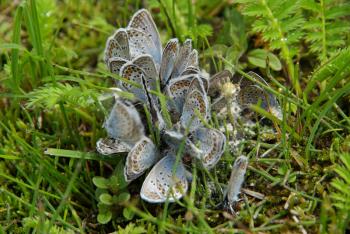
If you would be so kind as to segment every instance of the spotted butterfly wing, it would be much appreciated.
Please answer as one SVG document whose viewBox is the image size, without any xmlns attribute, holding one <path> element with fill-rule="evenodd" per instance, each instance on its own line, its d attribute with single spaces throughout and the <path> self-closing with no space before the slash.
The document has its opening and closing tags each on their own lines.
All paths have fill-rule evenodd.
<svg viewBox="0 0 350 234">
<path fill-rule="evenodd" d="M 156 66 L 152 56 L 147 54 L 143 54 L 145 55 L 141 55 L 132 60 L 132 64 L 136 65 L 137 66 L 143 70 L 145 75 L 149 78 L 153 80 L 155 82 L 158 78 L 158 74 Z"/>
<path fill-rule="evenodd" d="M 118 139 L 123 142 L 132 147 L 135 143 L 139 141 L 144 135 L 144 128 L 139 115 L 137 111 L 133 105 L 128 102 L 117 99 L 109 115 L 104 124 L 104 128 L 105 128 L 109 137 L 114 139 Z"/>
<path fill-rule="evenodd" d="M 174 68 L 175 62 L 179 52 L 179 43 L 177 37 L 173 39 L 169 40 L 165 47 L 163 51 L 162 60 L 160 68 L 160 79 L 163 86 L 167 84 L 170 77 Z"/>
<path fill-rule="evenodd" d="M 120 73 L 122 66 L 128 62 L 128 61 L 122 58 L 118 57 L 113 57 L 108 60 L 108 67 L 110 71 L 111 72 L 115 74 L 120 75 Z M 117 86 L 121 86 L 119 85 L 121 84 L 119 80 L 116 80 L 116 82 Z"/>
<path fill-rule="evenodd" d="M 223 153 L 225 148 L 226 138 L 224 134 L 218 130 L 201 127 L 197 129 L 193 132 L 191 137 L 192 141 L 203 153 L 199 155 L 194 155 L 199 158 L 202 163 L 204 167 L 210 169 L 214 167 L 221 157 Z"/>
<path fill-rule="evenodd" d="M 181 113 L 182 113 L 183 107 L 187 93 L 192 81 L 198 75 L 194 75 L 190 74 L 190 75 L 183 76 L 176 78 L 170 80 L 168 84 L 165 88 L 166 93 L 169 98 L 168 103 L 169 112 L 177 119 L 179 118 Z"/>
<path fill-rule="evenodd" d="M 201 119 L 206 120 L 209 116 L 209 106 L 208 102 L 207 95 L 204 90 L 203 84 L 200 78 L 197 77 L 192 80 L 189 88 L 187 92 L 186 98 L 183 107 L 182 114 L 180 120 L 182 127 L 187 128 L 191 132 L 196 129 L 202 125 Z M 197 116 L 200 115 L 201 117 Z"/>
<path fill-rule="evenodd" d="M 158 157 L 158 155 L 156 147 L 152 141 L 148 138 L 144 136 L 138 141 L 130 151 L 127 156 L 126 163 L 124 169 L 124 176 L 126 181 L 129 182 L 139 177 L 140 176 L 149 168 L 155 163 Z"/>
<path fill-rule="evenodd" d="M 152 56 L 157 64 L 159 63 L 158 53 L 151 38 L 148 36 L 142 31 L 132 28 L 128 29 L 127 28 L 127 33 L 128 37 L 130 54 L 131 59 L 133 59 L 141 55 L 148 54 Z"/>
<path fill-rule="evenodd" d="M 248 158 L 244 156 L 239 156 L 235 161 L 232 170 L 230 178 L 228 183 L 227 192 L 226 196 L 229 204 L 231 207 L 238 199 L 238 195 L 240 192 L 242 184 L 243 184 L 244 178 L 248 164 Z"/>
<path fill-rule="evenodd" d="M 275 96 L 271 93 L 265 90 L 265 99 L 262 104 L 262 107 L 268 111 L 270 111 L 273 115 L 279 119 L 282 119 L 282 111 L 280 106 Z M 251 71 L 247 73 L 267 86 L 269 86 L 268 84 L 262 77 L 255 73 Z"/>
<path fill-rule="evenodd" d="M 176 158 L 175 153 L 169 152 L 166 156 L 159 161 L 152 169 L 148 175 L 143 183 L 140 194 L 142 199 L 148 202 L 153 203 L 160 203 L 164 202 L 168 199 L 169 202 L 173 202 L 178 199 L 182 198 L 188 189 L 188 182 L 186 176 L 186 171 L 181 161 L 176 164 Z"/>
<path fill-rule="evenodd" d="M 108 138 L 102 138 L 98 140 L 96 144 L 96 149 L 100 154 L 107 155 L 115 154 L 120 153 L 125 153 L 130 151 L 131 147 L 127 144 L 118 139 Z"/>
<path fill-rule="evenodd" d="M 152 43 L 151 47 L 148 49 L 152 50 L 152 53 L 150 53 L 153 57 L 156 63 L 159 65 L 161 61 L 161 56 L 162 48 L 159 34 L 156 26 L 149 12 L 145 9 L 141 9 L 135 13 L 130 22 L 129 21 L 128 29 L 135 29 L 142 32 L 148 38 L 149 38 Z"/>
<path fill-rule="evenodd" d="M 183 76 L 193 74 L 199 74 L 200 72 L 198 67 L 191 66 L 187 66 L 189 67 L 185 67 L 187 68 L 182 72 L 180 76 Z"/>
<path fill-rule="evenodd" d="M 250 85 L 241 90 L 237 98 L 238 98 L 238 102 L 241 106 L 246 107 L 250 107 L 248 106 L 258 104 L 259 100 L 261 101 L 261 105 L 264 109 L 265 108 L 267 104 L 266 102 L 267 98 L 267 94 L 266 93 L 263 89 L 258 86 L 254 85 Z"/>
<path fill-rule="evenodd" d="M 104 55 L 104 59 L 106 64 L 109 65 L 109 59 L 116 57 L 122 58 L 123 59 L 128 60 L 130 59 L 130 55 L 128 39 L 127 33 L 125 29 L 121 28 L 116 31 L 115 34 L 108 38 Z"/>
<path fill-rule="evenodd" d="M 145 73 L 142 69 L 131 62 L 122 66 L 120 73 L 122 77 L 123 78 L 127 80 L 127 82 L 125 81 L 121 81 L 121 88 L 126 91 L 128 91 L 134 94 L 138 100 L 143 101 L 141 102 L 147 103 L 148 101 L 147 92 L 144 86 L 145 77 Z"/>
<path fill-rule="evenodd" d="M 193 49 L 189 55 L 188 54 L 188 58 L 186 66 L 184 70 L 188 67 L 192 67 L 197 68 L 199 67 L 198 56 L 198 51 L 194 49 Z"/>
<path fill-rule="evenodd" d="M 186 68 L 189 60 L 190 55 L 192 51 L 192 41 L 189 39 L 187 39 L 181 47 L 180 47 L 178 55 L 176 59 L 173 71 L 171 77 L 174 78 L 179 77 L 183 72 Z"/>
<path fill-rule="evenodd" d="M 238 100 L 241 106 L 246 107 L 252 104 L 257 104 L 261 99 L 261 107 L 270 112 L 275 116 L 280 119 L 282 119 L 282 112 L 279 104 L 275 96 L 269 92 L 265 90 L 257 84 L 243 77 L 242 77 L 240 85 L 241 89 L 240 93 L 238 97 Z M 253 72 L 248 72 L 248 76 L 249 75 L 253 77 L 267 86 L 269 86 L 265 80 L 257 74 Z"/>
</svg>

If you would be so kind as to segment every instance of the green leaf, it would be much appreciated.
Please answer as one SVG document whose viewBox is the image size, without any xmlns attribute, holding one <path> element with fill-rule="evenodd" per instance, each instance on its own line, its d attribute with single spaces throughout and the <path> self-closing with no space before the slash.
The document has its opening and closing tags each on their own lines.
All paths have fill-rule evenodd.
<svg viewBox="0 0 350 234">
<path fill-rule="evenodd" d="M 270 52 L 263 49 L 254 49 L 256 50 L 252 50 L 247 54 L 249 63 L 250 63 L 255 66 L 263 68 L 266 68 L 266 60 L 268 57 L 269 66 L 274 70 L 278 71 L 282 69 L 282 66 L 280 61 L 277 56 Z"/>
<path fill-rule="evenodd" d="M 45 154 L 55 156 L 64 157 L 81 159 L 94 160 L 106 160 L 110 161 L 115 160 L 115 158 L 106 156 L 100 155 L 96 153 L 85 152 L 70 150 L 59 149 L 53 148 L 49 148 L 44 151 Z"/>
<path fill-rule="evenodd" d="M 107 213 L 99 213 L 97 217 L 98 222 L 102 224 L 106 224 L 107 223 L 111 220 L 112 216 L 112 212 L 110 211 L 105 212 Z"/>
<path fill-rule="evenodd" d="M 116 203 L 122 203 L 128 201 L 130 198 L 130 194 L 126 192 L 124 192 L 122 193 L 117 196 L 113 196 L 113 202 Z"/>
<path fill-rule="evenodd" d="M 110 182 L 110 188 L 113 190 L 111 191 L 117 192 L 124 188 L 125 188 L 129 185 L 128 184 L 125 179 L 124 172 L 124 160 L 120 160 L 115 169 L 113 174 L 110 178 L 109 180 Z"/>
<path fill-rule="evenodd" d="M 0 154 L 0 158 L 1 158 L 9 160 L 18 160 L 22 158 L 12 155 L 10 155 Z"/>
<path fill-rule="evenodd" d="M 101 194 L 99 197 L 99 200 L 104 204 L 108 205 L 112 205 L 113 204 L 112 197 L 110 194 L 106 193 L 103 193 L 105 194 Z"/>
<path fill-rule="evenodd" d="M 0 48 L 1 50 L 14 49 L 28 52 L 24 46 L 14 43 L 2 43 L 0 46 Z"/>
<path fill-rule="evenodd" d="M 285 175 L 287 173 L 288 169 L 287 165 L 283 164 L 278 168 L 278 171 L 277 169 L 278 174 L 283 175 Z"/>
<path fill-rule="evenodd" d="M 126 207 L 126 208 L 123 209 L 123 215 L 127 220 L 131 220 L 134 216 L 135 214 L 131 209 Z"/>
<path fill-rule="evenodd" d="M 102 177 L 96 176 L 98 177 L 93 177 L 93 182 L 96 187 L 103 189 L 107 189 L 109 186 L 109 180 L 103 177 Z"/>
</svg>

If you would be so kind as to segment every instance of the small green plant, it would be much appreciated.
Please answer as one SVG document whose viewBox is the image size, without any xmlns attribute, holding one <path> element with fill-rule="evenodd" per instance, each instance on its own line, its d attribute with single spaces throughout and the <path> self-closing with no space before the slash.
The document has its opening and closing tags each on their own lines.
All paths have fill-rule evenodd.
<svg viewBox="0 0 350 234">
<path fill-rule="evenodd" d="M 300 6 L 306 10 L 305 15 L 306 20 L 303 26 L 305 32 L 305 40 L 309 45 L 309 49 L 311 53 L 315 54 L 321 63 L 324 63 L 329 57 L 337 52 L 339 48 L 345 47 L 347 44 L 347 36 L 350 29 L 350 23 L 343 19 L 350 15 L 350 2 L 338 2 L 327 0 L 322 0 L 318 1 L 312 0 L 300 0 Z"/>
<path fill-rule="evenodd" d="M 280 50 L 281 56 L 286 64 L 287 66 L 288 75 L 292 82 L 294 88 L 297 93 L 301 94 L 301 90 L 299 81 L 295 75 L 295 71 L 293 59 L 298 54 L 298 44 L 303 36 L 303 31 L 300 29 L 304 23 L 304 19 L 301 13 L 299 1 L 291 1 L 285 0 L 281 1 L 277 0 L 261 0 L 257 1 L 251 0 L 239 0 L 237 2 L 243 5 L 243 14 L 252 18 L 252 32 L 257 33 L 266 42 L 268 42 L 271 50 Z"/>
<path fill-rule="evenodd" d="M 331 197 L 334 201 L 334 203 L 333 203 L 336 208 L 340 210 L 344 213 L 349 215 L 350 209 L 350 158 L 350 154 L 348 153 L 344 153 L 339 155 L 339 158 L 342 164 L 341 166 L 337 164 L 334 170 L 337 173 L 338 177 L 334 179 L 333 180 L 331 184 L 332 186 L 336 191 L 332 193 L 331 192 Z M 348 219 L 350 218 L 348 215 Z"/>
<path fill-rule="evenodd" d="M 97 188 L 95 192 L 96 199 L 98 200 L 98 214 L 97 219 L 100 224 L 105 224 L 109 222 L 114 218 L 119 217 L 115 215 L 122 213 L 125 220 L 129 220 L 133 218 L 134 214 L 128 207 L 124 207 L 128 201 L 129 203 L 130 195 L 127 188 L 128 183 L 125 181 L 123 171 L 123 160 L 120 160 L 119 164 L 116 167 L 113 174 L 109 178 L 105 178 L 100 176 L 93 177 L 93 183 Z"/>
</svg>

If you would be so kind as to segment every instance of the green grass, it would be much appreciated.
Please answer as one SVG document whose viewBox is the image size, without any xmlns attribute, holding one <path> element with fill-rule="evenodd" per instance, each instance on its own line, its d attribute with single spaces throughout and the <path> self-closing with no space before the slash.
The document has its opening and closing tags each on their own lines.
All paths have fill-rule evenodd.
<svg viewBox="0 0 350 234">
<path fill-rule="evenodd" d="M 238 4 L 227 1 L 173 1 L 169 0 L 133 1 L 68 1 L 42 0 L 10 1 L 0 1 L 0 233 L 108 233 L 116 231 L 122 233 L 223 233 L 265 232 L 270 233 L 292 232 L 325 233 L 344 233 L 350 229 L 349 191 L 343 189 L 350 186 L 349 152 L 350 148 L 350 73 L 349 26 L 349 4 L 345 1 L 323 1 L 301 0 L 291 4 L 289 9 L 280 9 L 276 0 L 256 1 L 242 1 Z M 151 10 L 160 32 L 163 43 L 176 35 L 182 41 L 190 37 L 200 56 L 200 66 L 211 74 L 226 68 L 249 79 L 248 70 L 254 70 L 265 78 L 272 87 L 264 87 L 278 98 L 283 110 L 283 119 L 279 120 L 256 105 L 252 109 L 272 122 L 278 133 L 270 136 L 263 125 L 255 126 L 251 137 L 241 143 L 234 154 L 227 150 L 215 168 L 209 171 L 193 165 L 192 170 L 193 179 L 186 197 L 175 203 L 152 205 L 140 200 L 139 192 L 144 176 L 127 186 L 122 179 L 122 169 L 125 156 L 103 157 L 95 152 L 96 140 L 106 135 L 102 125 L 109 106 L 108 96 L 100 96 L 111 92 L 108 88 L 114 85 L 114 80 L 103 64 L 103 52 L 107 38 L 116 28 L 125 26 L 133 13 L 143 7 Z M 244 188 L 249 191 L 241 194 L 233 215 L 221 209 L 222 195 L 220 191 L 227 183 L 234 160 L 242 153 L 250 158 Z M 261 58 L 256 56 L 256 48 L 275 59 L 263 65 Z M 208 125 L 218 127 L 221 123 L 213 113 Z M 302 27 L 292 21 L 293 17 L 306 24 Z M 164 113 L 166 96 L 160 97 Z M 279 21 L 271 28 L 265 28 L 275 19 Z M 159 132 L 151 131 L 158 143 Z M 121 93 L 122 97 L 133 98 L 129 93 Z M 274 69 L 276 64 L 282 64 L 282 70 Z M 231 132 L 225 134 L 232 138 Z"/>
</svg>

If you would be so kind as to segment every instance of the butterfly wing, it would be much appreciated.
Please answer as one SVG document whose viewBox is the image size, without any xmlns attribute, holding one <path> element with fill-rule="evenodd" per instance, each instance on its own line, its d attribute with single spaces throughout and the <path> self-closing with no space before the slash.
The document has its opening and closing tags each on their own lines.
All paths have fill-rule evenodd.
<svg viewBox="0 0 350 234">
<path fill-rule="evenodd" d="M 224 151 L 226 142 L 226 138 L 224 134 L 218 130 L 201 127 L 201 128 L 196 129 L 193 133 L 191 137 L 192 138 L 192 142 L 203 152 L 199 157 L 204 167 L 210 169 L 215 166 L 221 157 Z"/>
<path fill-rule="evenodd" d="M 158 76 L 158 74 L 155 63 L 152 57 L 153 56 L 151 56 L 147 54 L 143 54 L 145 55 L 141 55 L 132 60 L 132 64 L 136 65 L 137 66 L 143 70 L 146 76 L 154 81 L 153 83 L 157 80 Z"/>
<path fill-rule="evenodd" d="M 186 171 L 181 161 L 176 164 L 176 157 L 173 153 L 169 153 L 163 158 L 155 165 L 147 176 L 142 186 L 141 191 L 141 198 L 146 201 L 152 203 L 159 203 L 164 202 L 168 199 L 169 202 L 173 202 L 181 198 L 186 192 L 188 188 L 188 182 L 186 178 Z M 173 175 L 173 171 L 175 172 Z"/>
<path fill-rule="evenodd" d="M 238 200 L 238 195 L 241 189 L 242 184 L 244 180 L 244 178 L 248 164 L 248 158 L 244 156 L 239 156 L 235 161 L 232 170 L 228 184 L 227 191 L 227 199 L 230 205 L 233 205 L 234 202 Z"/>
<path fill-rule="evenodd" d="M 109 37 L 106 44 L 106 48 L 104 54 L 104 59 L 106 64 L 109 65 L 109 59 L 116 57 L 119 57 L 126 60 L 129 60 L 130 58 L 129 46 L 127 33 L 125 29 L 121 28 L 116 31 L 111 37 Z"/>
<path fill-rule="evenodd" d="M 254 105 L 256 104 L 261 100 L 262 107 L 264 108 L 266 105 L 266 101 L 267 97 L 266 96 L 266 92 L 261 88 L 255 85 L 252 85 L 248 86 L 243 89 L 241 89 L 239 93 L 237 98 L 238 100 L 238 102 L 241 106 L 246 108 L 250 106 L 250 105 Z"/>
<path fill-rule="evenodd" d="M 282 111 L 280 106 L 275 96 L 269 92 L 265 90 L 257 84 L 247 79 L 242 78 L 240 85 L 241 86 L 241 90 L 238 96 L 238 103 L 243 107 L 249 107 L 249 105 L 258 103 L 259 99 L 261 100 L 261 107 L 270 112 L 275 116 L 280 119 L 282 119 Z M 261 82 L 267 86 L 269 86 L 263 78 L 257 74 L 253 72 L 248 72 L 248 74 Z"/>
<path fill-rule="evenodd" d="M 179 149 L 180 143 L 181 145 L 184 141 L 184 152 L 182 152 L 194 156 L 200 155 L 204 152 L 194 145 L 192 141 L 179 131 L 173 130 L 164 130 L 162 134 L 162 138 L 168 146 L 175 151 Z"/>
<path fill-rule="evenodd" d="M 108 67 L 111 73 L 117 74 L 120 75 L 120 73 L 122 66 L 128 62 L 128 61 L 120 57 L 113 57 L 108 60 Z M 117 85 L 120 85 L 120 83 L 121 82 L 117 81 Z"/>
<path fill-rule="evenodd" d="M 144 136 L 144 128 L 139 115 L 137 111 L 133 105 L 125 101 L 120 101 L 122 100 L 117 99 L 113 107 L 109 116 L 106 120 L 104 124 L 104 128 L 106 128 L 107 133 L 110 138 L 118 139 L 124 142 L 130 146 L 132 146 Z"/>
<path fill-rule="evenodd" d="M 122 89 L 126 91 L 128 91 L 134 94 L 138 100 L 143 101 L 141 102 L 147 103 L 148 101 L 147 93 L 144 84 L 145 79 L 146 79 L 144 71 L 142 69 L 131 62 L 126 64 L 121 68 L 121 69 L 120 73 L 122 77 L 130 82 L 121 81 L 120 84 Z"/>
<path fill-rule="evenodd" d="M 172 72 L 174 68 L 176 59 L 179 52 L 179 45 L 178 40 L 179 39 L 176 38 L 169 40 L 165 47 L 163 51 L 162 60 L 160 68 L 160 77 L 163 87 L 167 84 Z"/>
<path fill-rule="evenodd" d="M 174 78 L 179 77 L 183 72 L 186 68 L 189 60 L 190 55 L 192 51 L 192 41 L 189 39 L 187 39 L 181 47 L 180 47 L 178 55 L 176 59 L 173 71 L 171 77 Z"/>
<path fill-rule="evenodd" d="M 182 72 L 180 76 L 183 76 L 193 74 L 199 74 L 200 72 L 198 67 L 191 66 L 187 66 L 189 67 L 185 67 L 187 68 Z"/>
<path fill-rule="evenodd" d="M 98 140 L 96 144 L 96 150 L 101 154 L 105 155 L 109 155 L 113 154 L 129 152 L 131 148 L 130 147 L 129 145 L 125 143 L 118 139 L 108 138 L 102 138 Z"/>
<path fill-rule="evenodd" d="M 124 169 L 124 176 L 126 181 L 129 182 L 139 177 L 140 176 L 149 168 L 155 163 L 158 157 L 158 155 L 156 147 L 152 141 L 148 138 L 144 136 L 137 142 L 128 154 L 126 161 L 126 163 Z"/>
<path fill-rule="evenodd" d="M 198 56 L 198 51 L 194 49 L 193 49 L 189 55 L 188 58 L 186 66 L 184 70 L 188 67 L 192 67 L 197 68 L 199 67 Z"/>
<path fill-rule="evenodd" d="M 269 111 L 276 117 L 279 119 L 282 119 L 282 111 L 280 106 L 275 96 L 271 93 L 267 91 L 264 92 L 266 92 L 265 97 L 267 97 L 266 104 L 264 108 Z M 247 73 L 267 86 L 269 86 L 267 82 L 262 77 L 255 73 L 251 71 Z"/>
<path fill-rule="evenodd" d="M 192 80 L 187 92 L 186 98 L 183 107 L 182 114 L 180 120 L 181 125 L 185 128 L 189 128 L 190 132 L 191 132 L 197 128 L 202 125 L 201 119 L 207 120 L 209 116 L 209 106 L 206 92 L 204 90 L 203 84 L 200 78 L 197 76 Z M 201 118 L 197 115 L 198 113 L 201 117 Z"/>
<path fill-rule="evenodd" d="M 141 9 L 135 13 L 130 22 L 129 21 L 128 29 L 135 29 L 144 33 L 146 37 L 150 39 L 152 41 L 153 45 L 151 49 L 152 49 L 152 53 L 150 53 L 153 57 L 156 63 L 159 65 L 161 61 L 161 57 L 162 47 L 159 34 L 156 26 L 149 12 L 145 9 Z"/>
<path fill-rule="evenodd" d="M 171 79 L 168 84 L 165 88 L 166 93 L 169 98 L 168 102 L 168 106 L 170 113 L 177 117 L 175 119 L 179 118 L 182 111 L 186 96 L 192 80 L 197 76 L 195 75 L 185 75 L 187 76 L 182 76 L 177 78 Z"/>
<path fill-rule="evenodd" d="M 127 33 L 128 37 L 130 54 L 131 59 L 133 59 L 139 56 L 144 54 L 148 54 L 152 56 L 157 64 L 159 64 L 160 57 L 159 57 L 158 53 L 155 48 L 155 46 L 153 42 L 150 37 L 145 34 L 144 32 L 133 28 L 129 28 L 128 30 L 127 28 Z"/>
</svg>

